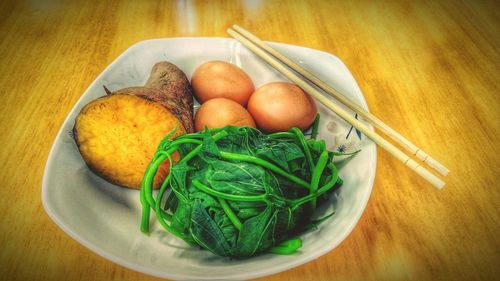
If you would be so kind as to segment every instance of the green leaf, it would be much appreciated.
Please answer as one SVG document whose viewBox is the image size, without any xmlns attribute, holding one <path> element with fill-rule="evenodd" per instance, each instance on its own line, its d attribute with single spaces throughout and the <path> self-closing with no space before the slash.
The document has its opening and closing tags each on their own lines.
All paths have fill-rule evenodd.
<svg viewBox="0 0 500 281">
<path fill-rule="evenodd" d="M 169 216 L 170 225 L 166 229 L 189 243 L 210 251 L 217 255 L 239 258 L 247 258 L 266 251 L 281 254 L 291 254 L 301 247 L 301 241 L 295 237 L 309 228 L 314 228 L 320 221 L 311 221 L 313 209 L 307 202 L 317 200 L 317 205 L 327 203 L 328 195 L 342 185 L 342 180 L 338 178 L 335 166 L 331 162 L 335 154 L 327 151 L 327 165 L 328 169 L 324 169 L 325 156 L 326 146 L 324 141 L 311 139 L 306 140 L 301 132 L 295 130 L 266 135 L 254 128 L 228 126 L 221 129 L 214 129 L 183 135 L 173 140 L 166 139 L 159 145 L 157 158 L 177 151 L 182 159 L 172 168 L 167 187 L 171 187 L 172 191 L 165 203 L 164 215 Z M 149 188 L 141 191 L 144 218 L 148 218 L 153 200 L 153 189 Z M 151 168 L 145 178 L 152 179 L 156 170 L 156 164 Z M 314 183 L 318 191 L 311 188 L 312 170 L 314 171 Z M 322 154 L 322 162 L 317 162 Z"/>
<path fill-rule="evenodd" d="M 205 170 L 205 183 L 210 186 L 215 190 L 232 194 L 249 195 L 256 195 L 263 194 L 265 191 L 266 182 L 265 181 L 266 173 L 262 167 L 249 163 L 244 163 L 242 162 L 236 163 L 220 160 L 209 165 L 209 169 Z"/>
<path fill-rule="evenodd" d="M 189 202 L 188 203 L 181 201 L 179 201 L 175 212 L 173 215 L 172 221 L 171 223 L 171 227 L 182 233 L 188 233 L 189 231 L 190 224 L 191 206 Z"/>
<path fill-rule="evenodd" d="M 266 138 L 257 146 L 256 145 L 255 152 L 256 156 L 260 157 L 273 163 L 282 168 L 286 171 L 291 172 L 289 162 L 298 159 L 302 159 L 304 156 L 304 154 L 298 145 L 291 141 L 288 141 Z"/>
<path fill-rule="evenodd" d="M 271 207 L 267 207 L 262 213 L 244 222 L 237 242 L 236 249 L 233 250 L 232 254 L 238 257 L 246 257 L 254 255 L 258 252 L 269 248 L 272 246 L 274 238 L 272 235 L 274 230 L 274 226 L 276 222 L 276 217 Z"/>
<path fill-rule="evenodd" d="M 230 245 L 226 241 L 224 234 L 218 225 L 214 221 L 207 213 L 199 199 L 192 201 L 192 209 L 190 223 L 190 232 L 194 240 L 201 246 L 217 255 L 223 256 L 227 255 L 230 249 Z"/>
</svg>

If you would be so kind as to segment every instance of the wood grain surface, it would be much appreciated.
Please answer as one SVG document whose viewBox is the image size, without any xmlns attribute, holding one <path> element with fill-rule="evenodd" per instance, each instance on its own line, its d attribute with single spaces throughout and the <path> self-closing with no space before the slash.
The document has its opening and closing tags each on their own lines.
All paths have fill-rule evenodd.
<svg viewBox="0 0 500 281">
<path fill-rule="evenodd" d="M 0 3 L 0 215 L 0 280 L 158 280 L 115 264 L 97 255 L 69 237 L 49 219 L 41 204 L 41 184 L 45 165 L 51 145 L 65 117 L 88 86 L 107 65 L 132 44 L 150 38 L 201 36 L 228 37 L 225 29 L 236 22 L 263 39 L 308 47 L 332 53 L 342 59 L 356 78 L 373 113 L 446 165 L 452 171 L 445 179 L 448 185 L 439 192 L 381 149 L 378 150 L 377 172 L 373 192 L 365 212 L 352 233 L 341 245 L 323 257 L 298 267 L 260 280 L 496 280 L 500 279 L 500 147 L 500 6 L 497 1 L 133 1 L 74 1 L 48 0 L 12 1 Z"/>
</svg>

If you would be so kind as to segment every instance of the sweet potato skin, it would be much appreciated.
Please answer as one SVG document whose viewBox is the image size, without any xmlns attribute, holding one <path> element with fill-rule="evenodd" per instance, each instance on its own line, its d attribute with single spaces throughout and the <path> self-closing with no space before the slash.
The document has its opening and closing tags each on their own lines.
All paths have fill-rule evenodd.
<svg viewBox="0 0 500 281">
<path fill-rule="evenodd" d="M 81 155 L 89 168 L 95 173 L 112 183 L 122 186 L 136 189 L 140 188 L 144 173 L 155 152 L 158 145 L 163 138 L 176 127 L 176 132 L 173 137 L 186 133 L 184 127 L 179 123 L 179 119 L 165 107 L 141 95 L 114 94 L 94 100 L 84 107 L 76 119 L 74 129 L 74 137 Z M 154 180 L 154 187 L 158 188 L 165 178 L 169 171 L 169 163 L 164 163 L 160 168 Z M 174 164 L 178 159 L 179 155 L 173 154 Z"/>
<path fill-rule="evenodd" d="M 145 171 L 153 156 L 161 140 L 176 128 L 174 137 L 194 130 L 193 117 L 193 92 L 186 76 L 177 66 L 168 62 L 159 62 L 153 66 L 150 76 L 145 86 L 124 88 L 113 92 L 104 87 L 107 96 L 96 99 L 85 106 L 76 118 L 73 132 L 80 153 L 89 168 L 95 173 L 111 183 L 130 188 L 139 188 Z M 153 188 L 158 188 L 169 171 L 169 163 L 164 163 L 159 169 L 154 180 Z M 174 165 L 178 160 L 179 155 L 175 152 L 172 156 Z"/>
<path fill-rule="evenodd" d="M 181 120 L 183 120 L 184 125 L 187 132 L 193 132 L 193 102 L 194 100 L 192 87 L 184 72 L 175 65 L 167 61 L 163 61 L 155 64 L 152 69 L 149 78 L 143 87 L 157 89 L 164 93 L 161 97 L 164 97 L 176 100 L 178 109 L 183 113 Z"/>
</svg>

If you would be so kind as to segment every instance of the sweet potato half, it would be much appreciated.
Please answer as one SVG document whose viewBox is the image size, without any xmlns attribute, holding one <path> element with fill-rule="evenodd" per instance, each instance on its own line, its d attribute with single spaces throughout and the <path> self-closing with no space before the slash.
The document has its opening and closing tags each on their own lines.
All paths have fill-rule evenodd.
<svg viewBox="0 0 500 281">
<path fill-rule="evenodd" d="M 108 95 L 92 101 L 85 106 L 78 115 L 75 121 L 74 132 L 75 140 L 82 157 L 91 170 L 109 182 L 122 186 L 136 189 L 140 188 L 143 175 L 155 152 L 161 140 L 176 127 L 175 137 L 193 130 L 192 111 L 192 93 L 187 79 L 179 81 L 179 74 L 176 67 L 172 77 L 171 64 L 162 63 L 155 65 L 148 83 L 153 80 L 158 85 L 166 85 L 168 81 L 156 81 L 173 77 L 178 86 L 173 89 L 141 87 L 131 87 L 112 92 L 107 91 Z M 169 163 L 164 163 L 159 169 L 154 180 L 154 188 L 158 188 L 169 173 Z M 170 69 L 162 75 L 154 75 L 156 66 L 156 73 L 159 65 L 164 70 L 166 65 Z M 173 154 L 174 165 L 178 159 L 178 155 Z"/>
</svg>

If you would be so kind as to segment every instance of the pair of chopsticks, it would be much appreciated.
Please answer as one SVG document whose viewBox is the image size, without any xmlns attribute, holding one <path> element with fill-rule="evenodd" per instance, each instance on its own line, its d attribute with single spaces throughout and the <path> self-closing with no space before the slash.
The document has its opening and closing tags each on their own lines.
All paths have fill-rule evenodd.
<svg viewBox="0 0 500 281">
<path fill-rule="evenodd" d="M 314 84 L 326 93 L 334 97 L 362 117 L 371 124 L 418 158 L 441 174 L 446 175 L 449 171 L 446 167 L 430 156 L 376 117 L 356 104 L 329 85 L 322 81 L 306 70 L 249 32 L 237 25 L 234 25 L 226 31 L 234 38 L 293 82 L 320 102 L 356 128 L 373 141 L 437 188 L 441 189 L 446 183 L 415 161 L 409 156 L 358 120 L 345 110 L 333 102 L 310 84 Z M 297 75 L 298 72 L 301 76 Z"/>
</svg>

